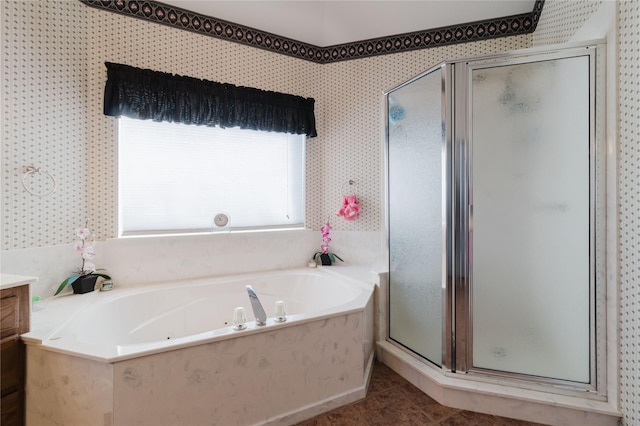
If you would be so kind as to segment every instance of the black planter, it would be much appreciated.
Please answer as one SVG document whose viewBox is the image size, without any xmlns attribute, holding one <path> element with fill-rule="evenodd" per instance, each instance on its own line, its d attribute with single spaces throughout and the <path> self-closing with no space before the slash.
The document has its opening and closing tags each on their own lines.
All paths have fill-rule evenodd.
<svg viewBox="0 0 640 426">
<path fill-rule="evenodd" d="M 321 265 L 326 265 L 324 266 L 330 265 L 332 264 L 331 257 L 328 255 L 330 254 L 322 254 L 320 255 Z"/>
<path fill-rule="evenodd" d="M 96 275 L 86 275 L 79 278 L 71 284 L 74 294 L 82 294 L 94 291 L 96 283 L 98 276 Z"/>
</svg>

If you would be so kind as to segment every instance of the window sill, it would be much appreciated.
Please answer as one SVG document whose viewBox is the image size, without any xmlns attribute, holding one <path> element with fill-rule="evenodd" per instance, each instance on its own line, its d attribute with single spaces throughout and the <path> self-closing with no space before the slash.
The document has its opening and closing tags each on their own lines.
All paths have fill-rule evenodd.
<svg viewBox="0 0 640 426">
<path fill-rule="evenodd" d="M 297 227 L 271 228 L 232 229 L 216 231 L 190 232 L 177 232 L 157 233 L 139 234 L 123 235 L 108 240 L 148 239 L 177 238 L 182 238 L 197 237 L 195 238 L 233 234 L 254 234 L 277 233 L 291 232 L 312 231 L 302 225 Z"/>
</svg>

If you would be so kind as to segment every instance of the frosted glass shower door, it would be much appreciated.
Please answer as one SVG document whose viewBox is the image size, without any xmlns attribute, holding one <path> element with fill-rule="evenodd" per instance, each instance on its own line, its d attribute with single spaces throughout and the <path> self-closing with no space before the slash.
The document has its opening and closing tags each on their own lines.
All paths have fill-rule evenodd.
<svg viewBox="0 0 640 426">
<path fill-rule="evenodd" d="M 590 183 L 591 133 L 590 120 L 590 67 L 588 55 L 506 65 L 471 67 L 469 73 L 471 117 L 470 138 L 470 206 L 472 210 L 469 257 L 472 301 L 472 367 L 584 383 L 590 382 L 591 266 Z"/>
<path fill-rule="evenodd" d="M 388 175 L 388 222 L 390 262 L 389 277 L 389 336 L 393 340 L 437 365 L 442 365 L 443 333 L 443 273 L 445 218 L 443 211 L 443 159 L 445 155 L 443 77 L 444 69 L 437 68 L 388 93 L 387 171 Z"/>
</svg>

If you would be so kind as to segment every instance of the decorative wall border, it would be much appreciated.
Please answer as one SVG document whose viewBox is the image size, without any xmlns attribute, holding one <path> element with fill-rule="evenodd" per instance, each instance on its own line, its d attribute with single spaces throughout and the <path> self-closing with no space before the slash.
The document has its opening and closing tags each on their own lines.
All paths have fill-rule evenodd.
<svg viewBox="0 0 640 426">
<path fill-rule="evenodd" d="M 162 3 L 148 0 L 79 0 L 89 6 L 146 20 L 193 32 L 311 61 L 317 63 L 327 63 L 393 53 L 522 34 L 532 33 L 536 28 L 545 0 L 536 0 L 533 10 L 528 13 L 427 30 L 413 32 L 325 47 L 316 46 L 224 20 L 196 13 Z"/>
</svg>

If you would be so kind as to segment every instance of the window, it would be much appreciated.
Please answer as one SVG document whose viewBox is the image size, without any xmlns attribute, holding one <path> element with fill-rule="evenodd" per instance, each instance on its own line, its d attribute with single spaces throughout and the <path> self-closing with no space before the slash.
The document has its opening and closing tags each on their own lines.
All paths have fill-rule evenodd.
<svg viewBox="0 0 640 426">
<path fill-rule="evenodd" d="M 305 136 L 271 132 L 200 126 L 123 118 L 119 120 L 119 185 L 120 235 L 137 235 L 171 233 L 204 232 L 213 230 L 213 217 L 222 212 L 229 214 L 231 229 L 281 228 L 302 227 L 304 220 L 304 158 Z"/>
</svg>

